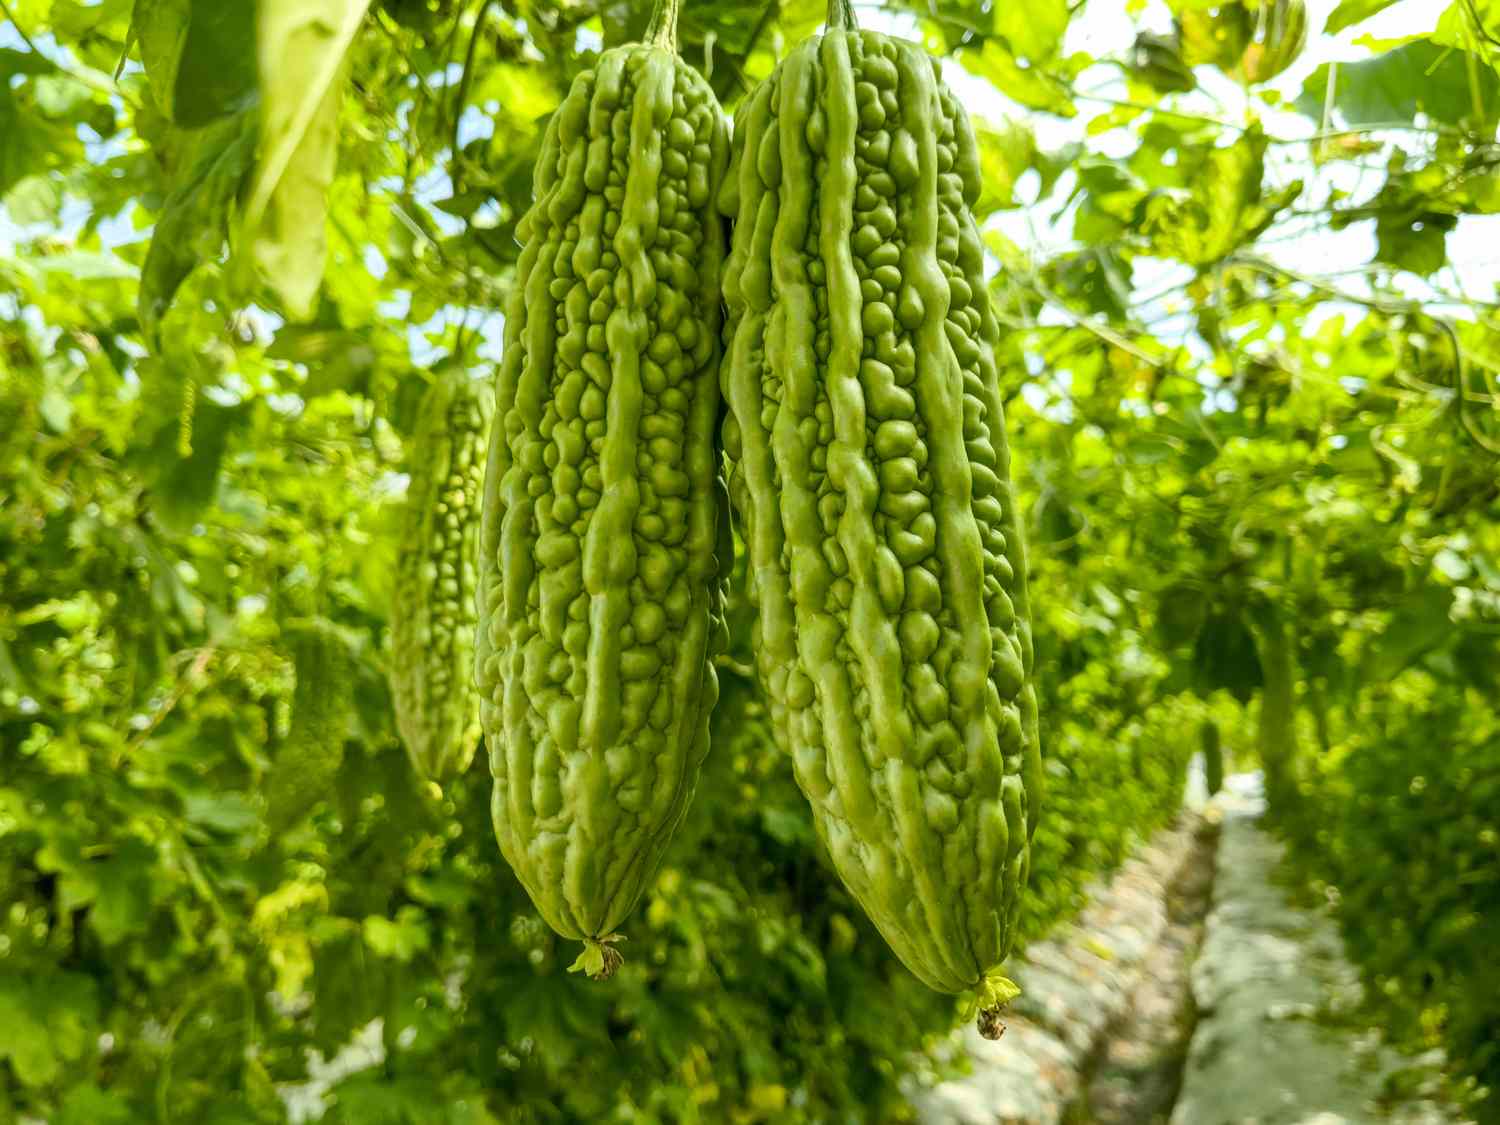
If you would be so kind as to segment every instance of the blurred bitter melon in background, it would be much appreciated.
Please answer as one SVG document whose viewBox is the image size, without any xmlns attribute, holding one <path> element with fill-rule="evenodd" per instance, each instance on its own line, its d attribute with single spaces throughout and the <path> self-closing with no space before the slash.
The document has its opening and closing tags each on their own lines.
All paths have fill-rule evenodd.
<svg viewBox="0 0 1500 1125">
<path fill-rule="evenodd" d="M 268 825 L 273 836 L 295 825 L 327 796 L 342 764 L 345 738 L 354 701 L 354 662 L 346 640 L 330 622 L 319 617 L 289 623 L 283 632 L 294 662 L 295 678 L 290 728 L 287 738 L 276 751 L 266 785 Z"/>
<path fill-rule="evenodd" d="M 1309 33 L 1305 0 L 1227 0 L 1208 6 L 1188 0 L 1172 0 L 1182 59 L 1189 66 L 1211 63 L 1236 80 L 1249 84 L 1270 81 L 1290 67 L 1304 48 Z"/>
<path fill-rule="evenodd" d="M 759 610 L 755 648 L 772 720 L 840 875 L 909 970 L 936 990 L 979 993 L 982 1030 L 998 1035 L 994 1012 L 1015 988 L 995 971 L 1012 942 L 1036 819 L 1040 767 L 1023 542 L 1013 494 L 994 352 L 999 330 L 987 296 L 982 246 L 971 210 L 981 191 L 980 158 L 967 116 L 920 47 L 856 28 L 849 5 L 834 0 L 826 33 L 796 46 L 737 113 L 732 162 L 720 203 L 737 221 L 724 279 L 730 331 L 722 385 L 730 411 L 724 442 L 749 553 L 750 593 Z"/>
<path fill-rule="evenodd" d="M 486 446 L 493 409 L 492 388 L 455 366 L 438 375 L 423 397 L 407 459 L 410 480 L 400 542 L 391 624 L 393 645 L 391 675 L 397 724 L 415 768 L 425 777 L 440 782 L 465 771 L 480 738 L 478 695 L 474 682 L 474 650 L 480 507 Z"/>
<path fill-rule="evenodd" d="M 493 820 L 501 849 L 545 919 L 562 935 L 586 941 L 576 968 L 607 977 L 619 963 L 613 933 L 649 882 L 694 790 L 718 688 L 712 657 L 724 644 L 721 582 L 732 566 L 725 497 L 716 452 L 721 266 L 726 238 L 713 199 L 728 158 L 727 124 L 709 86 L 676 55 L 676 0 L 662 0 L 643 43 L 610 49 L 577 78 L 548 126 L 535 175 L 535 202 L 516 231 L 523 246 L 509 308 L 484 496 L 477 657 L 483 721 L 494 779 Z"/>
<path fill-rule="evenodd" d="M 1221 734 L 1220 729 L 1213 719 L 1205 719 L 1201 731 L 1202 747 L 1204 759 L 1206 788 L 1209 795 L 1213 796 L 1219 792 L 1223 785 L 1224 767 Z"/>
</svg>

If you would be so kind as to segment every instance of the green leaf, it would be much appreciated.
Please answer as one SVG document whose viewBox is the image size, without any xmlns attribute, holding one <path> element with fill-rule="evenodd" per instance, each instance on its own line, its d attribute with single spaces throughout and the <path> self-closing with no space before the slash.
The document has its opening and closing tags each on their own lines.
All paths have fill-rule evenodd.
<svg viewBox="0 0 1500 1125">
<path fill-rule="evenodd" d="M 47 167 L 50 148 L 47 130 L 38 123 L 34 115 L 22 109 L 4 76 L 0 71 L 0 137 L 5 139 L 0 145 L 0 195 L 8 193 L 14 185 L 28 177 L 44 171 Z"/>
<path fill-rule="evenodd" d="M 126 841 L 104 865 L 97 875 L 98 890 L 89 913 L 90 924 L 105 946 L 115 945 L 128 936 L 143 930 L 151 908 L 155 859 L 155 851 L 143 842 L 132 838 Z"/>
<path fill-rule="evenodd" d="M 242 793 L 197 792 L 183 797 L 184 814 L 188 821 L 201 827 L 229 835 L 238 835 L 253 831 L 259 822 L 260 817 L 254 804 Z"/>
<path fill-rule="evenodd" d="M 1453 626 L 1449 616 L 1453 600 L 1452 590 L 1439 586 L 1426 586 L 1397 610 L 1366 654 L 1363 673 L 1367 680 L 1383 682 L 1393 678 L 1425 654 L 1453 635 Z"/>
<path fill-rule="evenodd" d="M 366 333 L 313 325 L 287 324 L 280 329 L 265 356 L 270 359 L 288 360 L 305 365 L 309 375 L 300 392 L 305 399 L 336 391 L 364 391 L 378 358 Z"/>
<path fill-rule="evenodd" d="M 39 174 L 26 177 L 15 184 L 3 198 L 4 209 L 15 222 L 24 225 L 56 222 L 63 202 L 62 186 L 59 180 L 48 174 Z"/>
<path fill-rule="evenodd" d="M 1047 275 L 1054 289 L 1066 296 L 1074 298 L 1088 312 L 1102 314 L 1112 320 L 1124 320 L 1128 314 L 1131 291 L 1132 268 L 1128 259 L 1113 249 L 1088 249 L 1060 256 L 1047 266 Z"/>
<path fill-rule="evenodd" d="M 345 56 L 368 6 L 368 0 L 261 0 L 256 39 L 262 86 L 261 159 L 248 194 L 245 218 L 253 258 L 294 319 L 312 316 L 322 278 L 326 248 L 327 193 L 336 169 Z"/>
<path fill-rule="evenodd" d="M 1059 51 L 1071 17 L 1070 7 L 1065 0 L 1030 0 L 1026 3 L 1001 3 L 994 6 L 994 32 L 1006 41 L 1015 55 L 1035 63 L 1040 63 L 1052 59 Z"/>
<path fill-rule="evenodd" d="M 1065 84 L 1037 67 L 1021 66 L 1014 54 L 999 39 L 986 40 L 981 50 L 966 49 L 957 56 L 968 71 L 989 81 L 1010 98 L 1024 106 L 1068 117 L 1074 116 L 1077 111 Z"/>
<path fill-rule="evenodd" d="M 231 431 L 244 417 L 243 407 L 220 407 L 194 390 L 190 430 L 185 431 L 180 417 L 164 421 L 156 431 L 151 445 L 142 451 L 139 471 L 150 490 L 153 509 L 166 527 L 175 531 L 188 531 L 216 496 L 220 466 Z M 185 435 L 188 439 L 187 447 L 182 443 Z"/>
<path fill-rule="evenodd" d="M 1176 36 L 1167 36 L 1143 32 L 1138 34 L 1132 49 L 1129 67 L 1130 74 L 1160 93 L 1189 92 L 1198 85 L 1193 71 L 1184 61 L 1180 52 L 1180 39 Z"/>
<path fill-rule="evenodd" d="M 997 128 L 987 128 L 982 125 L 976 126 L 975 133 L 980 159 L 983 190 L 975 210 L 977 218 L 982 219 L 994 210 L 1015 207 L 1018 203 L 1014 196 L 1015 183 L 1032 165 L 1036 152 L 1035 139 L 1029 128 L 1020 122 L 1008 121 Z"/>
<path fill-rule="evenodd" d="M 223 119 L 200 130 L 180 134 L 185 150 L 177 175 L 159 218 L 142 272 L 138 309 L 143 334 L 155 347 L 161 322 L 181 284 L 198 265 L 219 258 L 227 235 L 229 210 L 255 157 L 255 115 L 247 113 Z"/>
<path fill-rule="evenodd" d="M 1337 65 L 1334 106 L 1347 124 L 1354 127 L 1409 122 L 1420 112 L 1441 123 L 1482 132 L 1493 129 L 1500 106 L 1500 77 L 1475 56 L 1421 39 L 1362 62 Z M 1331 66 L 1324 63 L 1308 78 L 1295 104 L 1298 110 L 1315 119 L 1322 120 Z"/>
<path fill-rule="evenodd" d="M 1163 589 L 1158 596 L 1157 622 L 1163 645 L 1170 650 L 1195 642 L 1207 618 L 1207 599 L 1201 584 L 1193 582 L 1177 582 Z"/>
<path fill-rule="evenodd" d="M 1468 49 L 1478 43 L 1493 67 L 1500 68 L 1500 56 L 1495 53 L 1496 40 L 1500 37 L 1500 0 L 1452 0 L 1431 36 L 1432 40 L 1440 44 Z M 1487 42 L 1489 49 L 1485 51 L 1483 45 Z"/>
<path fill-rule="evenodd" d="M 1273 221 L 1276 212 L 1291 204 L 1302 189 L 1298 182 L 1263 200 L 1262 187 L 1267 139 L 1258 126 L 1252 126 L 1228 146 L 1212 148 L 1192 181 L 1191 191 L 1185 199 L 1159 195 L 1148 204 L 1145 230 L 1153 235 L 1153 250 L 1161 256 L 1172 257 L 1201 268 L 1219 261 L 1260 234 Z"/>
<path fill-rule="evenodd" d="M 221 117 L 235 115 L 252 105 L 256 96 L 255 60 L 248 46 L 253 41 L 256 4 L 243 2 L 226 3 L 221 0 L 135 0 L 129 37 L 139 44 L 141 57 L 157 106 L 168 119 L 185 128 L 202 128 Z"/>
<path fill-rule="evenodd" d="M 1457 226 L 1457 216 L 1432 211 L 1406 212 L 1382 211 L 1376 218 L 1377 245 L 1376 260 L 1428 277 L 1440 269 L 1447 263 L 1447 234 Z"/>
<path fill-rule="evenodd" d="M 419 953 L 429 949 L 431 939 L 422 910 L 415 906 L 408 905 L 401 908 L 394 920 L 375 915 L 364 918 L 363 933 L 366 945 L 377 955 L 408 963 Z"/>
<path fill-rule="evenodd" d="M 37 1086 L 50 1082 L 57 1073 L 59 1065 L 51 1046 L 45 1025 L 36 1013 L 31 987 L 18 976 L 0 978 L 0 1060 L 7 1059 L 22 1085 Z"/>
<path fill-rule="evenodd" d="M 0 975 L 0 1060 L 8 1059 L 14 1074 L 24 1086 L 44 1086 L 56 1080 L 64 1062 L 77 1061 L 91 1044 L 98 1019 L 97 988 L 93 980 L 80 974 L 60 972 L 21 973 L 13 971 Z"/>
<path fill-rule="evenodd" d="M 178 67 L 191 25 L 193 0 L 134 0 L 130 38 L 138 44 L 142 62 L 158 107 L 168 119 L 172 119 Z"/>
<path fill-rule="evenodd" d="M 114 1094 L 103 1090 L 91 1082 L 71 1087 L 64 1097 L 55 1120 L 55 1125 L 130 1125 L 138 1119 L 135 1112 L 129 1104 Z"/>
<path fill-rule="evenodd" d="M 1324 33 L 1331 35 L 1371 17 L 1398 2 L 1398 0 L 1343 0 L 1330 15 L 1324 25 Z"/>
<path fill-rule="evenodd" d="M 173 75 L 172 116 L 176 123 L 189 129 L 208 125 L 219 118 L 237 115 L 254 105 L 257 94 L 255 59 L 249 45 L 254 41 L 257 4 L 216 0 L 191 0 L 191 19 Z M 180 18 L 177 5 L 168 0 L 165 12 L 157 18 L 164 20 Z"/>
</svg>

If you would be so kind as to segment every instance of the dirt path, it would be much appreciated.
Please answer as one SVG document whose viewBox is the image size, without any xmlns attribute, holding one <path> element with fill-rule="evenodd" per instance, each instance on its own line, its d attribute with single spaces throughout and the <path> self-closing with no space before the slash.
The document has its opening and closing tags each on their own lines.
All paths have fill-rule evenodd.
<svg viewBox="0 0 1500 1125">
<path fill-rule="evenodd" d="M 1362 987 L 1333 920 L 1325 912 L 1298 907 L 1274 879 L 1282 848 L 1259 824 L 1265 807 L 1252 777 L 1238 777 L 1217 803 L 1223 812 L 1217 875 L 1203 942 L 1190 976 L 1198 1017 L 1171 1125 L 1335 1125 L 1378 1122 L 1390 1125 L 1446 1125 L 1464 1120 L 1439 1100 L 1441 1057 L 1408 1058 L 1385 1046 L 1357 1011 Z"/>
<path fill-rule="evenodd" d="M 1241 774 L 1204 810 L 1200 780 L 1179 821 L 1139 849 L 1107 885 L 1093 887 L 1090 904 L 1076 920 L 1024 951 L 1012 969 L 1023 989 L 1003 1040 L 989 1044 L 970 1029 L 955 1036 L 950 1049 L 967 1059 L 970 1072 L 928 1085 L 914 1077 L 909 1092 L 922 1125 L 1459 1125 L 1465 1120 L 1441 1099 L 1443 1061 L 1439 1051 L 1413 1059 L 1385 1046 L 1360 1009 L 1360 981 L 1329 915 L 1294 903 L 1276 879 L 1282 849 L 1260 824 L 1264 809 L 1256 778 Z"/>
<path fill-rule="evenodd" d="M 1179 1092 L 1184 1064 L 1197 1016 L 1191 989 L 1190 967 L 1201 942 L 1214 878 L 1217 837 L 1216 827 L 1205 821 L 1174 880 L 1167 888 L 1167 924 L 1145 958 L 1139 982 L 1132 993 L 1123 1018 L 1112 1028 L 1091 1069 L 1084 1096 L 1069 1117 L 1070 1125 L 1159 1125 L 1168 1121 Z"/>
</svg>

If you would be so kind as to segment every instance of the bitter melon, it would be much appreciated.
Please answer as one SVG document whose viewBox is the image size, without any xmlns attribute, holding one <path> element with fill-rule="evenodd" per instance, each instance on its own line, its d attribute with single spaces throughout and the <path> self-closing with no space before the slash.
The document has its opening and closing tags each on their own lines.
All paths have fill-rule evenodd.
<svg viewBox="0 0 1500 1125">
<path fill-rule="evenodd" d="M 331 623 L 318 617 L 290 622 L 283 631 L 290 647 L 295 670 L 291 723 L 287 739 L 277 751 L 267 782 L 267 825 L 275 836 L 302 820 L 327 794 L 342 764 L 345 738 L 354 698 L 354 667 L 347 643 Z"/>
<path fill-rule="evenodd" d="M 414 767 L 425 777 L 441 782 L 466 770 L 479 740 L 478 694 L 473 681 L 480 501 L 493 398 L 492 389 L 460 368 L 450 368 L 436 378 L 422 398 L 409 455 L 410 481 L 401 535 L 391 622 L 393 646 L 391 677 L 397 723 Z"/>
<path fill-rule="evenodd" d="M 1010 986 L 995 970 L 1011 947 L 1036 821 L 1040 766 L 1023 541 L 1014 500 L 994 353 L 999 331 L 986 290 L 982 247 L 971 209 L 982 187 L 971 123 L 929 57 L 914 45 L 856 28 L 849 4 L 834 0 L 826 33 L 796 46 L 739 111 L 721 207 L 737 221 L 725 273 L 729 347 L 722 381 L 729 412 L 723 439 L 749 555 L 750 594 L 757 606 L 757 667 L 772 718 L 837 871 L 905 965 L 932 988 L 999 1001 Z"/>
<path fill-rule="evenodd" d="M 1175 18 L 1184 61 L 1189 67 L 1205 63 L 1213 64 L 1234 79 L 1249 84 L 1265 82 L 1284 72 L 1296 59 L 1305 45 L 1308 29 L 1305 0 L 1228 0 L 1216 5 L 1206 6 L 1174 0 Z"/>
<path fill-rule="evenodd" d="M 721 578 L 731 570 L 727 507 L 715 441 L 724 225 L 713 200 L 728 159 L 728 126 L 710 88 L 676 53 L 676 1 L 661 0 L 643 44 L 611 48 L 577 78 L 546 130 L 534 181 L 535 203 L 517 227 L 523 247 L 510 303 L 484 494 L 477 655 L 482 717 L 494 779 L 493 818 L 500 848 L 546 921 L 563 936 L 586 941 L 577 967 L 604 977 L 619 963 L 612 932 L 640 897 L 683 813 L 707 748 L 709 715 L 718 694 L 712 655 L 724 642 Z"/>
<path fill-rule="evenodd" d="M 1249 25 L 1249 40 L 1237 63 L 1229 71 L 1230 75 L 1248 84 L 1266 82 L 1284 72 L 1299 56 L 1306 42 L 1308 31 L 1307 15 L 1304 0 L 1260 0 L 1256 3 L 1246 5 Z"/>
<path fill-rule="evenodd" d="M 1222 788 L 1224 767 L 1220 729 L 1213 719 L 1205 719 L 1201 729 L 1202 748 L 1204 757 L 1206 790 L 1210 796 L 1217 794 Z"/>
</svg>

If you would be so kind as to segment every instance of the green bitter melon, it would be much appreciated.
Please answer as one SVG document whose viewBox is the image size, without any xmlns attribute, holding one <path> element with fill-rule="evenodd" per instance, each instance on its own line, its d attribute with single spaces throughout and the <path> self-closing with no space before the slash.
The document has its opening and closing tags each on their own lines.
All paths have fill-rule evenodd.
<svg viewBox="0 0 1500 1125">
<path fill-rule="evenodd" d="M 480 502 L 493 399 L 491 387 L 459 368 L 449 368 L 435 379 L 421 401 L 409 457 L 410 481 L 400 541 L 391 618 L 392 648 L 391 678 L 397 723 L 412 762 L 421 775 L 440 783 L 466 770 L 480 738 L 478 695 L 473 679 Z"/>
<path fill-rule="evenodd" d="M 1216 795 L 1222 787 L 1224 767 L 1220 727 L 1211 719 L 1205 719 L 1201 729 L 1202 750 L 1204 758 L 1206 790 L 1210 796 Z"/>
<path fill-rule="evenodd" d="M 549 925 L 586 946 L 575 967 L 605 977 L 619 964 L 613 933 L 652 877 L 690 797 L 707 747 L 709 715 L 718 694 L 712 655 L 723 645 L 722 580 L 732 566 L 726 502 L 715 441 L 724 224 L 713 203 L 728 157 L 728 126 L 710 88 L 676 53 L 676 0 L 660 0 L 644 43 L 609 49 L 576 80 L 548 126 L 535 176 L 535 204 L 517 227 L 522 250 L 509 308 L 484 496 L 477 655 L 482 717 L 494 779 L 493 819 L 501 850 Z"/>
<path fill-rule="evenodd" d="M 328 793 L 342 764 L 345 738 L 354 700 L 354 665 L 347 642 L 332 623 L 319 617 L 291 622 L 283 630 L 296 668 L 290 727 L 286 740 L 277 751 L 266 783 L 267 823 L 274 837 L 303 819 Z"/>
<path fill-rule="evenodd" d="M 1013 492 L 994 354 L 999 332 L 985 286 L 982 247 L 971 209 L 982 188 L 976 142 L 966 114 L 919 47 L 856 27 L 848 3 L 833 0 L 826 33 L 796 46 L 740 109 L 721 205 L 737 221 L 725 274 L 729 345 L 722 382 L 729 409 L 724 442 L 749 555 L 750 593 L 758 608 L 755 649 L 772 720 L 840 876 L 908 969 L 936 990 L 979 993 L 982 1031 L 999 1034 L 994 1012 L 1015 988 L 996 971 L 1012 942 L 1036 819 L 1040 767 L 1023 545 Z"/>
</svg>

